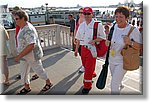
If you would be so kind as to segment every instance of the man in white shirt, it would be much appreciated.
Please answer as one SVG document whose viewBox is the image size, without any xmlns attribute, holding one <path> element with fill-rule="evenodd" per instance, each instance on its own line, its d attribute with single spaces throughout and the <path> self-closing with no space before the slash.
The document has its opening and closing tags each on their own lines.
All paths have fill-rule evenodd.
<svg viewBox="0 0 150 102">
<path fill-rule="evenodd" d="M 104 30 L 102 25 L 100 23 L 98 26 L 97 39 L 94 39 L 93 41 L 93 36 L 94 20 L 92 19 L 93 15 L 93 11 L 92 8 L 88 7 L 85 7 L 83 11 L 85 17 L 85 21 L 79 25 L 79 27 L 76 34 L 77 43 L 74 55 L 77 56 L 78 50 L 79 45 L 81 45 L 81 59 L 83 63 L 84 68 L 85 66 L 84 81 L 84 87 L 82 91 L 82 94 L 88 94 L 92 87 L 92 81 L 93 75 L 94 73 L 96 77 L 95 69 L 97 53 L 94 51 L 96 50 L 95 45 L 96 42 L 100 42 L 102 39 L 106 39 L 106 35 L 104 34 Z"/>
</svg>

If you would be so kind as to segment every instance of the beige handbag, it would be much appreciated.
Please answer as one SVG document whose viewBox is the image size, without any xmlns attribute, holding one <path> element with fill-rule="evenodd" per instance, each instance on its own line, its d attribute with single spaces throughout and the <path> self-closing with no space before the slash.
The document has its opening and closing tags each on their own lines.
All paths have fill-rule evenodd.
<svg viewBox="0 0 150 102">
<path fill-rule="evenodd" d="M 134 70 L 138 69 L 140 65 L 140 63 L 139 50 L 135 49 L 128 45 L 124 45 L 126 46 L 122 49 L 121 54 L 123 57 L 123 69 L 131 71 Z M 131 28 L 127 36 L 129 37 L 134 28 L 135 27 L 131 27 Z"/>
</svg>

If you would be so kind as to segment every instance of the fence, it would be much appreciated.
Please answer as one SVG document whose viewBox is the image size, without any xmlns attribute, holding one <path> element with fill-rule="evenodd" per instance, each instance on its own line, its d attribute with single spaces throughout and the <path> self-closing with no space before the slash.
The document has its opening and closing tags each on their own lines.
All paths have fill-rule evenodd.
<svg viewBox="0 0 150 102">
<path fill-rule="evenodd" d="M 50 49 L 54 48 L 59 47 L 71 48 L 72 44 L 72 40 L 71 40 L 69 27 L 68 27 L 61 25 L 56 24 L 53 24 L 49 25 L 44 25 L 35 27 L 38 33 L 40 41 L 41 41 L 41 45 L 43 49 L 43 50 Z M 8 30 L 8 32 L 10 36 L 10 38 L 8 42 L 9 44 L 9 52 L 10 52 L 8 56 L 8 57 L 12 57 L 17 55 L 17 52 L 15 40 L 15 29 L 12 29 Z"/>
</svg>

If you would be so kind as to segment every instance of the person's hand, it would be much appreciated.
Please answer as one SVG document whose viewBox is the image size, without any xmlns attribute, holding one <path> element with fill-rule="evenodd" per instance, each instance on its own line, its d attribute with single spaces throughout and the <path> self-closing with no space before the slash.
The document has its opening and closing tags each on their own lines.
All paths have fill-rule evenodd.
<svg viewBox="0 0 150 102">
<path fill-rule="evenodd" d="M 109 46 L 110 42 L 109 40 L 106 40 L 106 46 Z"/>
<path fill-rule="evenodd" d="M 74 56 L 77 57 L 78 55 L 78 51 L 76 49 L 74 52 Z"/>
<path fill-rule="evenodd" d="M 92 41 L 88 42 L 89 44 L 94 45 L 95 45 L 95 40 L 90 40 Z"/>
<path fill-rule="evenodd" d="M 74 40 L 74 44 L 76 45 L 77 44 L 77 40 L 75 38 Z"/>
<path fill-rule="evenodd" d="M 17 62 L 21 59 L 19 55 L 17 56 L 16 56 L 14 60 Z"/>
<path fill-rule="evenodd" d="M 70 32 L 70 36 L 73 36 L 73 32 Z"/>
<path fill-rule="evenodd" d="M 132 43 L 129 37 L 128 36 L 124 36 L 123 40 L 124 38 L 124 43 L 128 45 L 132 45 L 130 44 Z"/>
</svg>

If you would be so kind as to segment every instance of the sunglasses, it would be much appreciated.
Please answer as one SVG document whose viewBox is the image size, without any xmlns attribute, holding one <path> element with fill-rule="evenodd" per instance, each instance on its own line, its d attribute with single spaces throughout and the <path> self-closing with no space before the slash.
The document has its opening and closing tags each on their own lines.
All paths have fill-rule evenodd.
<svg viewBox="0 0 150 102">
<path fill-rule="evenodd" d="M 91 13 L 82 13 L 85 15 L 91 15 Z"/>
<path fill-rule="evenodd" d="M 83 14 L 83 12 L 79 12 L 79 14 Z"/>
<path fill-rule="evenodd" d="M 19 20 L 19 18 L 15 18 L 15 20 Z"/>
</svg>

